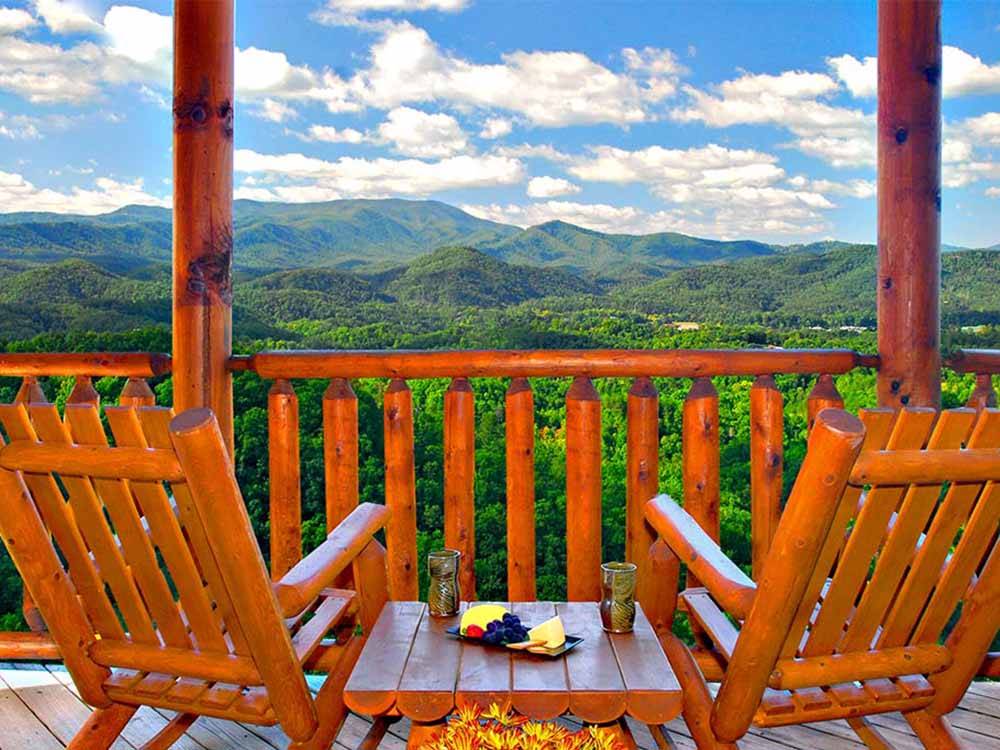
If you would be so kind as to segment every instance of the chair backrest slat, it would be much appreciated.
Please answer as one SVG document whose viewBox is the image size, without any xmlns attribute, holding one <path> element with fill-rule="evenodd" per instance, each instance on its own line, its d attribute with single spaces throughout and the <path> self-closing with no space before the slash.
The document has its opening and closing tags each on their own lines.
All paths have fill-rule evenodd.
<svg viewBox="0 0 1000 750">
<path fill-rule="evenodd" d="M 73 517 L 71 510 L 64 501 L 58 486 L 52 475 L 24 473 L 22 478 L 46 527 L 58 545 L 68 567 L 73 570 L 73 582 L 96 632 L 107 637 L 121 637 L 124 633 L 114 609 L 104 593 L 104 583 L 93 564 L 87 546 Z M 23 440 L 36 441 L 37 437 L 24 406 L 18 405 L 0 405 L 0 420 L 10 440 Z"/>
<path fill-rule="evenodd" d="M 142 510 L 177 591 L 181 611 L 194 636 L 198 650 L 204 652 L 228 652 L 228 647 L 214 615 L 210 599 L 193 557 L 191 549 L 184 539 L 183 531 L 171 505 L 162 483 L 131 481 L 130 487 Z M 135 409 L 119 407 L 107 409 L 107 417 L 117 445 L 142 448 L 148 447 Z M 168 418 L 170 413 L 164 410 L 160 412 L 162 418 Z"/>
<path fill-rule="evenodd" d="M 160 644 L 155 629 L 132 574 L 122 555 L 119 542 L 105 520 L 103 505 L 88 477 L 60 475 L 60 479 L 66 490 L 72 518 L 90 550 L 101 576 L 107 584 L 132 639 L 137 642 L 149 644 Z M 53 446 L 72 443 L 69 432 L 54 406 L 34 406 L 31 410 L 31 417 L 36 434 L 41 441 Z M 119 626 L 108 632 L 101 632 L 102 638 L 120 640 L 125 637 Z M 79 571 L 73 569 L 72 574 L 75 580 Z M 100 599 L 107 601 L 107 597 L 101 595 Z"/>
<path fill-rule="evenodd" d="M 159 566 L 153 544 L 147 532 L 129 482 L 122 480 L 93 478 L 93 484 L 104 504 L 105 509 L 120 541 L 123 553 L 134 576 L 159 633 L 166 645 L 175 648 L 191 648 L 192 644 L 186 626 L 181 618 L 170 586 Z M 97 409 L 85 405 L 66 410 L 66 420 L 75 442 L 84 445 L 107 445 L 107 439 Z"/>
<path fill-rule="evenodd" d="M 835 563 L 843 548 L 846 537 L 840 533 L 831 533 L 824 543 L 814 572 L 798 610 L 781 653 L 782 658 L 792 658 L 800 654 L 808 635 L 808 626 L 815 622 L 822 602 L 828 593 L 830 585 L 829 577 Z M 884 446 L 888 440 L 896 420 L 897 412 L 890 409 L 870 409 L 862 412 L 859 416 L 866 429 L 862 450 L 875 449 Z M 846 486 L 831 528 L 845 530 L 851 520 L 855 518 L 862 495 L 861 488 Z"/>
<path fill-rule="evenodd" d="M 222 630 L 228 644 L 236 654 L 246 655 L 250 653 L 236 612 L 217 565 L 208 536 L 196 512 L 189 487 L 185 482 L 170 483 L 178 516 L 202 576 L 215 601 L 216 622 Z M 145 408 L 137 411 L 143 428 L 150 447 L 173 450 L 169 429 L 172 411 L 161 408 Z"/>
<path fill-rule="evenodd" d="M 906 487 L 873 487 L 868 491 L 866 499 L 858 514 L 834 572 L 831 584 L 815 622 L 811 627 L 803 652 L 804 657 L 820 656 L 834 653 L 844 631 L 844 627 L 866 582 L 873 561 L 883 541 L 890 519 L 899 506 Z M 902 412 L 896 422 L 886 448 L 922 448 L 934 425 L 936 411 L 929 409 L 909 409 Z"/>
<path fill-rule="evenodd" d="M 881 648 L 899 645 L 908 640 L 940 578 L 949 554 L 960 531 L 969 519 L 973 506 L 983 489 L 980 483 L 952 483 L 927 529 L 924 539 L 910 566 L 910 572 L 901 586 L 893 606 L 885 620 L 878 644 Z M 968 440 L 968 447 L 972 449 L 1000 447 L 1000 412 L 986 410 L 977 421 Z"/>
<path fill-rule="evenodd" d="M 866 586 L 844 635 L 835 650 L 845 652 L 871 649 L 877 629 L 882 625 L 888 608 L 893 601 L 929 521 L 941 496 L 941 484 L 911 485 L 907 489 L 897 515 L 881 549 L 873 572 Z M 928 451 L 960 448 L 966 441 L 976 417 L 975 410 L 963 409 L 941 413 L 927 444 Z"/>
</svg>

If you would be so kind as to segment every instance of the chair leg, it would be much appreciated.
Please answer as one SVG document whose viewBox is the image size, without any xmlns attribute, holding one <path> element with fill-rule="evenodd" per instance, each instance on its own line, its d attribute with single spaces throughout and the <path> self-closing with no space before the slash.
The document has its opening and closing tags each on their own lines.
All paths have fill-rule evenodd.
<svg viewBox="0 0 1000 750">
<path fill-rule="evenodd" d="M 289 746 L 289 750 L 330 750 L 348 714 L 348 710 L 343 699 L 343 690 L 363 647 L 364 638 L 354 637 L 348 643 L 336 664 L 327 676 L 315 699 L 315 709 L 319 718 L 319 726 L 311 739 L 301 742 L 292 742 Z"/>
<path fill-rule="evenodd" d="M 738 750 L 737 743 L 722 743 L 717 740 L 711 727 L 711 715 L 713 704 L 713 699 L 707 685 L 692 655 L 685 645 L 674 634 L 663 634 L 660 640 L 669 661 L 680 683 L 683 694 L 683 718 L 699 750 Z"/>
<path fill-rule="evenodd" d="M 847 718 L 848 723 L 854 731 L 870 750 L 894 750 L 892 745 L 882 736 L 880 732 L 863 717 Z"/>
<path fill-rule="evenodd" d="M 114 704 L 108 707 L 95 710 L 69 743 L 68 750 L 106 750 L 113 744 L 136 711 L 137 707 L 120 704 Z"/>
<path fill-rule="evenodd" d="M 902 714 L 924 746 L 930 750 L 962 750 L 962 744 L 945 717 L 933 715 L 925 710 L 921 710 Z"/>
<path fill-rule="evenodd" d="M 190 726 L 197 720 L 198 714 L 178 714 L 162 729 L 142 746 L 139 750 L 166 750 L 182 737 Z"/>
</svg>

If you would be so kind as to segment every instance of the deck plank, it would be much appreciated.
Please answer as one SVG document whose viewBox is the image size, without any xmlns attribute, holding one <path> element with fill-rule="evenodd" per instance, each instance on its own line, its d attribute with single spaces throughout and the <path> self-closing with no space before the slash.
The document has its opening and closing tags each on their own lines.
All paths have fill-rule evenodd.
<svg viewBox="0 0 1000 750">
<path fill-rule="evenodd" d="M 65 669 L 57 665 L 0 664 L 0 722 L 3 750 L 61 750 L 85 719 L 89 709 L 79 698 Z M 844 721 L 833 721 L 820 724 L 753 730 L 740 742 L 741 750 L 860 750 L 864 748 Z M 278 727 L 260 727 L 201 718 L 175 746 L 184 750 L 283 750 L 289 741 Z M 1000 683 L 974 683 L 952 718 L 956 731 L 966 744 L 979 750 L 1000 750 Z M 166 724 L 168 713 L 141 708 L 113 750 L 134 750 Z M 905 721 L 896 713 L 870 717 L 872 721 L 899 750 L 917 750 L 920 746 Z M 350 715 L 336 744 L 337 750 L 356 748 L 371 725 L 367 718 Z M 403 750 L 410 723 L 404 719 L 391 727 L 379 747 L 383 750 Z M 678 750 L 696 750 L 682 719 L 677 719 L 666 725 Z M 629 723 L 641 750 L 656 750 L 656 744 L 645 725 L 629 718 Z M 579 728 L 579 719 L 568 717 L 559 720 Z M 310 677 L 310 685 L 315 689 L 323 680 Z"/>
</svg>

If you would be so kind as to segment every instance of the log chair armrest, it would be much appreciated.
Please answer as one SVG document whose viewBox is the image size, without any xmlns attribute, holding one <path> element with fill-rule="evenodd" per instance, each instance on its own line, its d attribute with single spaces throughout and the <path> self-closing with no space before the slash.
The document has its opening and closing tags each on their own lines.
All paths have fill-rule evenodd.
<svg viewBox="0 0 1000 750">
<path fill-rule="evenodd" d="M 335 580 L 365 548 L 375 533 L 386 525 L 390 512 L 385 506 L 365 502 L 351 512 L 328 536 L 323 543 L 286 573 L 281 579 L 273 584 L 273 589 L 284 617 L 296 617 L 327 588 L 332 585 Z"/>
<path fill-rule="evenodd" d="M 743 571 L 724 554 L 719 546 L 699 525 L 694 519 L 667 495 L 663 494 L 646 503 L 645 517 L 678 558 L 685 564 L 723 609 L 739 620 L 746 619 L 756 594 L 756 585 Z"/>
</svg>

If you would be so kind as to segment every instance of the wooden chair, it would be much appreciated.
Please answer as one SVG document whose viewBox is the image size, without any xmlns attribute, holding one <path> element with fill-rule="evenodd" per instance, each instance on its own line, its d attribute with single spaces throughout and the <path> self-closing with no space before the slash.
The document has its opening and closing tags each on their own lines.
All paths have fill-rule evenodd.
<svg viewBox="0 0 1000 750">
<path fill-rule="evenodd" d="M 723 554 L 717 544 L 670 497 L 660 496 L 647 503 L 646 518 L 695 580 L 680 596 L 702 647 L 690 650 L 669 632 L 661 639 L 685 691 L 684 715 L 699 748 L 734 748 L 751 726 L 768 727 L 845 718 L 869 748 L 891 748 L 864 716 L 899 710 L 928 749 L 961 747 L 945 716 L 957 706 L 1000 627 L 1000 552 L 996 541 L 1000 516 L 1000 411 L 963 409 L 949 411 L 909 408 L 901 411 L 871 410 L 857 418 L 837 409 L 822 411 L 809 438 L 807 454 L 756 584 Z M 722 683 L 714 699 L 705 681 Z"/>
<path fill-rule="evenodd" d="M 386 523 L 388 512 L 382 505 L 360 505 L 316 549 L 273 585 L 265 568 L 220 430 L 210 410 L 192 410 L 175 417 L 164 408 L 107 408 L 116 447 L 110 447 L 95 406 L 68 405 L 63 421 L 52 404 L 0 405 L 0 421 L 9 443 L 0 438 L 0 533 L 65 660 L 82 697 L 96 709 L 69 747 L 107 749 L 140 705 L 174 710 L 179 713 L 145 748 L 167 748 L 201 715 L 263 725 L 279 724 L 297 749 L 329 748 L 346 715 L 341 692 L 369 631 L 387 597 L 384 551 L 372 535 Z M 307 686 L 304 670 L 327 672 L 327 679 L 315 698 Z M 330 588 L 353 570 L 355 591 Z"/>
</svg>

